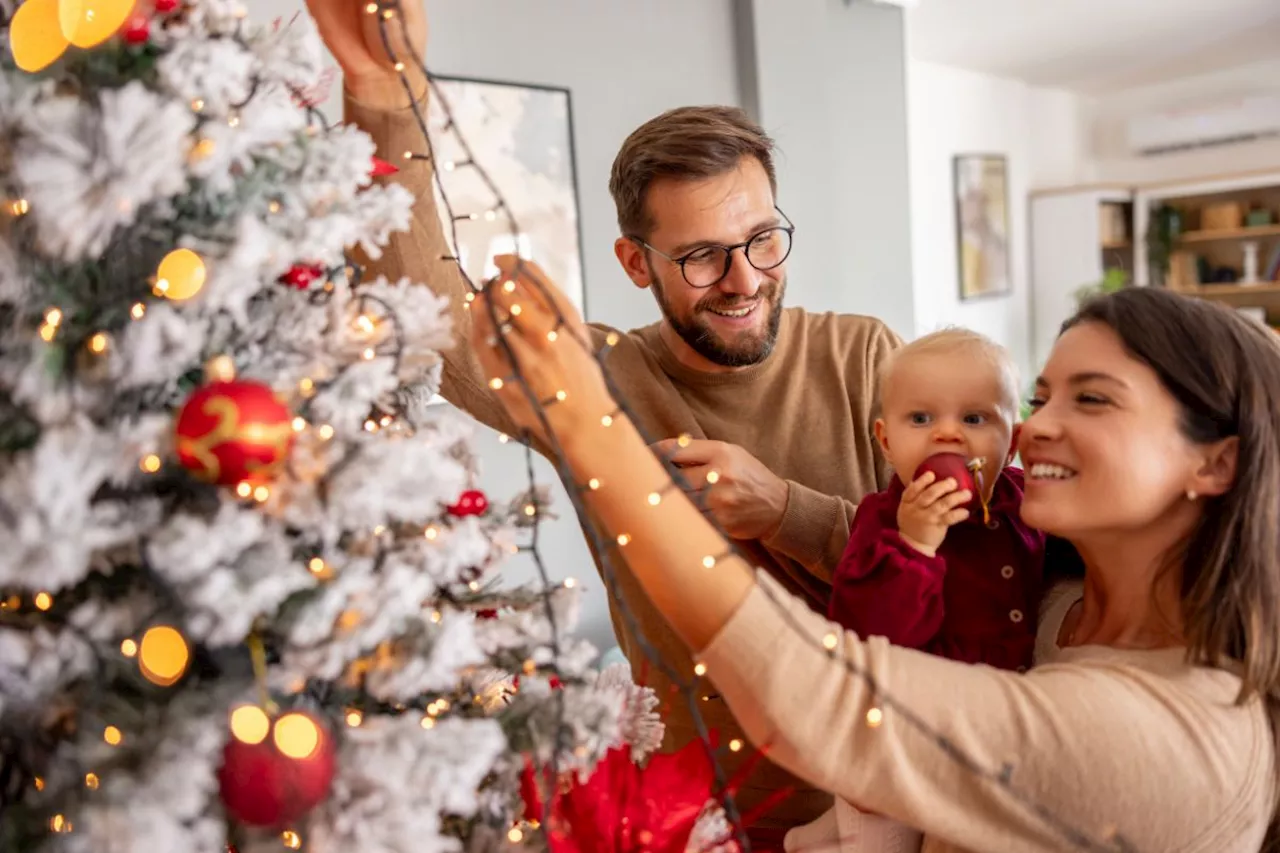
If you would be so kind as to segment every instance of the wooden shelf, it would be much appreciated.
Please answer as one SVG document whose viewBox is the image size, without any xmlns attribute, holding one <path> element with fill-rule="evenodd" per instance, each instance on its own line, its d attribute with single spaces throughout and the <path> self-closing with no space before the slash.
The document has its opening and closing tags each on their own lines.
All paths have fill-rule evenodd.
<svg viewBox="0 0 1280 853">
<path fill-rule="evenodd" d="M 1280 225 L 1267 225 L 1242 228 L 1184 232 L 1178 238 L 1178 243 L 1192 243 L 1280 236 Z"/>
<path fill-rule="evenodd" d="M 1200 284 L 1189 290 L 1179 291 L 1192 295 L 1209 298 L 1218 297 L 1247 297 L 1254 296 L 1271 297 L 1280 296 L 1280 282 L 1263 282 L 1255 284 Z"/>
</svg>

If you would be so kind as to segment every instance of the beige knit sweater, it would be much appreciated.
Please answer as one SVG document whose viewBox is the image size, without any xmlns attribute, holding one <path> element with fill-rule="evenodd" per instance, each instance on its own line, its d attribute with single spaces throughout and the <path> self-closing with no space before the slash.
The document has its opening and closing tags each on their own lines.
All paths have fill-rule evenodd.
<svg viewBox="0 0 1280 853">
<path fill-rule="evenodd" d="M 1265 708 L 1259 700 L 1234 705 L 1240 679 L 1230 672 L 1187 665 L 1183 650 L 1125 651 L 1101 647 L 1058 648 L 1055 661 L 1022 674 L 965 665 L 847 633 L 833 654 L 823 651 L 822 639 L 836 628 L 760 573 L 759 584 L 701 656 L 715 684 L 754 742 L 771 745 L 771 758 L 795 774 L 858 805 L 924 830 L 926 853 L 966 850 L 1025 852 L 1085 849 L 1036 813 L 1032 801 L 1048 808 L 1056 820 L 1095 839 L 1120 838 L 1141 853 L 1256 853 L 1276 800 L 1276 758 Z M 849 674 L 842 657 L 871 674 L 883 689 L 936 729 L 936 737 L 920 732 L 897 711 L 880 704 L 862 679 Z M 1009 787 L 975 775 L 948 754 L 948 743 L 989 771 L 1008 766 Z M 1049 606 L 1044 630 L 1055 632 L 1068 608 Z M 873 728 L 865 722 L 869 708 L 883 707 L 883 724 Z"/>
</svg>

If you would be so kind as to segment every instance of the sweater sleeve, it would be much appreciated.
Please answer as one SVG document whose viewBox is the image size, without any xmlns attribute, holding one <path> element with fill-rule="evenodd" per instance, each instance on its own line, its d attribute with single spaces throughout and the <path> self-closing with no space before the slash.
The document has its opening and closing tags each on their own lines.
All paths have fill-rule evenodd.
<svg viewBox="0 0 1280 853">
<path fill-rule="evenodd" d="M 913 648 L 924 648 L 941 629 L 944 614 L 943 583 L 946 571 L 945 560 L 939 556 L 929 557 L 909 546 L 898 533 L 895 522 L 896 502 L 891 495 L 883 492 L 865 497 L 857 511 L 847 548 L 834 574 L 829 616 L 847 629 L 864 636 L 883 636 L 893 644 Z"/>
<path fill-rule="evenodd" d="M 382 275 L 393 281 L 403 277 L 425 284 L 438 294 L 448 298 L 454 346 L 442 354 L 444 365 L 440 393 L 444 398 L 488 426 L 511 436 L 519 432 L 495 394 L 490 390 L 471 345 L 472 326 L 465 299 L 470 287 L 459 269 L 441 223 L 433 185 L 435 175 L 431 161 L 424 159 L 405 160 L 405 152 L 423 152 L 426 143 L 412 108 L 378 109 L 366 106 L 344 93 L 344 119 L 372 136 L 378 156 L 400 167 L 394 176 L 374 180 L 398 182 L 416 196 L 409 231 L 393 233 L 378 258 L 357 252 L 370 277 Z M 610 329 L 592 324 L 587 328 L 596 347 L 602 345 Z M 425 116 L 427 108 L 425 98 L 418 108 Z M 548 449 L 540 445 L 535 448 L 546 455 Z"/>
<path fill-rule="evenodd" d="M 1099 844 L 1116 832 L 1132 846 L 1117 849 L 1199 851 L 1254 849 L 1272 809 L 1274 758 L 1266 716 L 1256 699 L 1249 708 L 1231 702 L 1240 681 L 1224 672 L 1193 677 L 1218 679 L 1213 694 L 1196 694 L 1180 686 L 1194 670 L 1181 662 L 1181 650 L 1165 651 L 1158 667 L 1136 668 L 1104 649 L 1092 661 L 1051 666 L 1023 675 L 945 660 L 925 653 L 844 634 L 760 572 L 757 585 L 700 656 L 710 678 L 749 737 L 776 763 L 803 779 L 859 806 L 918 828 L 930 836 L 965 849 L 1038 852 L 1077 848 L 1070 833 L 1081 833 Z M 877 727 L 866 723 L 872 706 L 884 713 Z M 823 647 L 832 635 L 838 640 L 832 652 Z"/>
<path fill-rule="evenodd" d="M 869 344 L 866 359 L 865 388 L 872 390 L 871 400 L 878 401 L 883 390 L 878 387 L 881 374 L 885 363 L 895 351 L 904 345 L 902 338 L 886 325 L 881 324 L 877 334 L 873 336 Z M 877 415 L 878 405 L 874 404 L 869 407 L 867 427 L 867 435 L 872 437 L 872 448 L 876 463 L 876 476 L 878 489 L 888 488 L 894 476 L 892 468 L 882 452 L 879 442 L 874 439 L 875 432 L 874 423 Z"/>
</svg>

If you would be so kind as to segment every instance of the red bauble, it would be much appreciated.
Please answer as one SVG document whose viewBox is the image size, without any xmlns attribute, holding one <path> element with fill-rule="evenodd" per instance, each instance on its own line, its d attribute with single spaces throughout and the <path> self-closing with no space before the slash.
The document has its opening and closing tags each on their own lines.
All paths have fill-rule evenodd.
<svg viewBox="0 0 1280 853">
<path fill-rule="evenodd" d="M 150 19 L 145 15 L 133 15 L 121 30 L 121 35 L 125 42 L 132 45 L 142 45 L 148 42 L 150 35 Z"/>
<path fill-rule="evenodd" d="M 381 177 L 396 174 L 400 168 L 389 162 L 375 156 L 372 159 L 372 165 L 370 174 L 375 177 Z"/>
<path fill-rule="evenodd" d="M 482 515 L 488 510 L 489 504 L 487 497 L 481 490 L 466 490 L 460 495 L 457 502 L 448 508 L 449 514 L 458 517 L 477 516 Z"/>
<path fill-rule="evenodd" d="M 262 482 L 272 479 L 286 463 L 294 438 L 292 413 L 269 386 L 255 381 L 235 380 L 226 382 L 212 382 L 197 389 L 182 407 L 175 425 L 178 457 L 182 465 L 202 480 L 223 485 L 233 485 L 244 481 Z"/>
<path fill-rule="evenodd" d="M 923 461 L 914 474 L 912 479 L 917 479 L 928 471 L 935 475 L 935 482 L 940 482 L 949 478 L 954 478 L 958 485 L 958 490 L 968 490 L 973 497 L 961 507 L 972 512 L 980 506 L 980 474 L 969 467 L 969 460 L 963 455 L 955 453 L 937 453 Z"/>
<path fill-rule="evenodd" d="M 305 713 L 290 711 L 270 723 L 270 734 L 256 743 L 249 743 L 232 734 L 224 749 L 223 763 L 218 772 L 221 799 L 227 814 L 242 824 L 259 827 L 281 827 L 293 823 L 327 798 L 335 772 L 336 760 L 332 736 L 320 721 Z M 295 717 L 300 717 L 313 723 L 316 735 L 313 749 L 303 757 L 297 759 L 281 751 L 280 744 L 290 743 L 280 737 L 282 723 L 299 724 Z M 295 729 L 294 746 L 298 742 Z"/>
<path fill-rule="evenodd" d="M 154 0 L 154 7 L 157 12 L 165 14 L 175 11 L 180 6 L 180 0 Z"/>
<path fill-rule="evenodd" d="M 325 269 L 318 265 L 311 265 L 295 264 L 277 280 L 299 290 L 307 290 L 316 281 L 324 277 Z"/>
</svg>

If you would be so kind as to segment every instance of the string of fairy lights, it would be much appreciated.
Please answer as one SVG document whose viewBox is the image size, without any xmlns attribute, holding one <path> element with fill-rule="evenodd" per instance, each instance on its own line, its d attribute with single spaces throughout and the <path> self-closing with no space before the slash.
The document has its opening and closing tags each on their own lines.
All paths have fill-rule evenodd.
<svg viewBox="0 0 1280 853">
<path fill-rule="evenodd" d="M 699 708 L 697 682 L 686 679 L 666 664 L 647 641 L 622 591 L 611 553 L 614 545 L 621 547 L 631 539 L 627 533 L 612 537 L 597 528 L 586 508 L 585 494 L 598 486 L 598 482 L 576 483 L 544 412 L 560 396 L 539 400 L 520 368 L 519 362 L 502 333 L 508 318 L 497 317 L 494 300 L 485 300 L 498 340 L 513 370 L 513 376 L 494 379 L 493 383 L 516 383 L 539 419 L 543 439 L 547 442 L 548 458 L 562 480 L 596 554 L 603 579 L 620 612 L 650 664 L 660 669 L 686 699 L 700 738 L 713 759 L 722 805 L 744 853 L 751 848 L 731 793 L 725 789 L 725 776 Z M 966 751 L 878 683 L 873 674 L 838 652 L 840 639 L 833 633 L 821 638 L 821 649 L 869 687 L 874 700 L 864 719 L 869 728 L 879 727 L 887 709 L 930 740 L 938 749 L 977 780 L 995 786 L 1034 815 L 1073 849 L 1115 853 L 1133 853 L 1134 847 L 1114 826 L 1099 834 L 1079 828 L 1017 784 L 1012 764 L 993 766 Z M 404 151 L 405 159 L 436 163 L 423 105 L 405 72 L 410 58 L 427 78 L 431 94 L 445 115 L 444 129 L 458 134 L 466 159 L 451 161 L 446 170 L 471 169 L 491 192 L 495 201 L 485 216 L 503 215 L 515 238 L 519 233 L 513 213 L 484 167 L 474 158 L 455 124 L 446 99 L 413 44 L 398 0 L 380 0 L 366 4 L 365 13 L 378 16 L 382 42 L 397 73 L 423 136 L 425 151 Z M 617 417 L 627 417 L 648 444 L 652 442 L 628 411 L 625 390 L 618 387 L 608 370 L 608 355 L 620 338 L 611 332 L 602 348 L 594 353 L 618 408 L 601 420 L 606 429 Z M 668 455 L 660 457 L 671 481 L 660 491 L 650 495 L 649 504 L 657 506 L 663 492 L 680 488 L 714 525 L 701 492 L 694 489 Z M 702 567 L 710 569 L 731 556 L 751 566 L 751 561 L 716 524 L 725 546 L 723 555 L 702 557 Z M 457 224 L 475 218 L 474 214 L 459 214 L 450 207 L 438 170 L 432 169 L 452 227 L 452 244 L 457 247 Z M 808 642 L 807 633 L 781 600 L 766 586 L 763 588 L 788 625 Z M 470 305 L 476 293 L 500 283 L 497 279 L 478 286 L 458 263 L 458 271 L 471 290 L 466 299 Z M 395 24 L 408 56 L 397 56 L 387 29 Z M 548 305 L 556 304 L 536 274 L 522 276 L 540 287 Z M 532 477 L 533 442 L 530 436 L 521 436 Z M 706 673 L 699 663 L 693 671 L 698 678 Z M 556 307 L 558 329 L 566 323 Z M 513 278 L 529 270 L 519 264 Z"/>
</svg>

